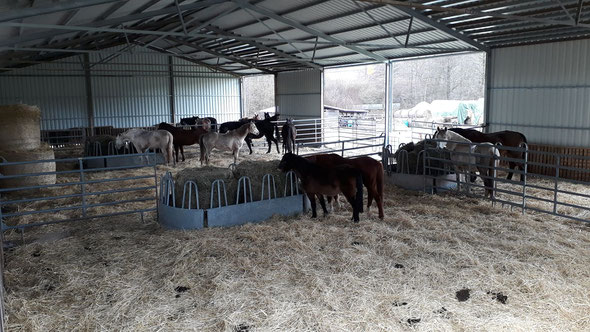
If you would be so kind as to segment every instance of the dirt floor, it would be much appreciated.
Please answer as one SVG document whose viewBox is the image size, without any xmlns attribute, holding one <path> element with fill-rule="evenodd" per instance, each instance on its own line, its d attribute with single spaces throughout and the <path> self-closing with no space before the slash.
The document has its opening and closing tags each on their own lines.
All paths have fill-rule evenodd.
<svg viewBox="0 0 590 332">
<path fill-rule="evenodd" d="M 291 218 L 275 217 L 265 222 L 236 227 L 185 231 L 171 231 L 160 228 L 153 213 L 147 215 L 143 224 L 138 215 L 125 216 L 48 226 L 27 232 L 28 244 L 5 251 L 5 298 L 8 331 L 403 331 L 590 331 L 590 227 L 586 224 L 538 213 L 521 214 L 519 210 L 492 206 L 490 201 L 453 194 L 431 195 L 386 186 L 386 219 L 378 220 L 375 209 L 361 215 L 361 223 L 350 222 L 351 211 L 345 207 L 326 217 L 311 219 L 308 215 Z M 175 168 L 159 166 L 158 173 L 196 166 L 196 159 Z M 216 159 L 215 163 L 224 167 L 231 162 L 229 156 Z M 261 149 L 247 159 L 267 160 Z M 11 232 L 6 238 L 17 240 L 19 235 Z"/>
</svg>

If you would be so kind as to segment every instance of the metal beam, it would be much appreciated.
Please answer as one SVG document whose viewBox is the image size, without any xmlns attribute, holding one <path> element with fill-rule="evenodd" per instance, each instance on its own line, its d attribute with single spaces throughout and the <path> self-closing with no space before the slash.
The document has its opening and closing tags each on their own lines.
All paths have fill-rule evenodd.
<svg viewBox="0 0 590 332">
<path fill-rule="evenodd" d="M 83 55 L 83 64 L 85 76 L 86 105 L 87 107 L 88 124 L 90 131 L 90 136 L 94 136 L 94 107 L 92 89 L 92 85 L 90 64 L 88 52 Z"/>
<path fill-rule="evenodd" d="M 172 56 L 169 56 L 168 59 L 169 81 L 169 93 L 170 99 L 169 97 L 171 122 L 175 124 L 175 96 L 174 75 L 174 67 L 173 60 Z"/>
<path fill-rule="evenodd" d="M 63 11 L 71 10 L 86 7 L 119 1 L 122 0 L 74 0 L 66 2 L 51 2 L 51 4 L 24 9 L 10 10 L 0 14 L 0 22 L 3 22 L 41 15 Z"/>
<path fill-rule="evenodd" d="M 390 0 L 358 0 L 368 2 L 384 4 L 389 4 L 398 7 L 399 9 L 406 8 L 406 10 L 410 10 L 417 13 L 416 9 L 422 9 L 420 10 L 429 9 L 441 12 L 448 12 L 457 14 L 470 15 L 473 17 L 490 17 L 520 21 L 533 22 L 537 22 L 541 23 L 559 25 L 576 26 L 575 22 L 572 22 L 560 20 L 555 20 L 526 16 L 522 16 L 498 13 L 493 11 L 489 11 L 483 12 L 474 10 L 449 7 L 445 7 L 433 5 L 427 5 L 410 2 Z M 590 24 L 578 24 L 578 26 L 582 26 L 590 29 Z M 408 7 L 413 9 L 407 9 Z"/>
<path fill-rule="evenodd" d="M 156 10 L 129 15 L 106 20 L 102 20 L 86 24 L 84 27 L 91 27 L 95 28 L 109 26 L 117 26 L 123 23 L 151 18 L 159 16 L 168 15 L 176 13 L 176 8 L 172 6 Z M 52 28 L 50 24 L 45 27 L 52 30 L 20 36 L 20 38 L 14 38 L 6 39 L 0 42 L 0 46 L 19 44 L 34 40 L 45 39 L 59 35 L 70 33 L 72 29 L 70 31 L 58 28 L 58 24 Z M 204 0 L 196 3 L 185 5 L 181 5 L 180 9 L 184 11 L 196 9 L 219 3 L 225 2 L 225 0 Z M 80 29 L 76 31 L 85 31 L 85 29 Z M 0 23 L 0 25 L 8 23 Z M 77 26 L 69 26 L 73 28 Z M 101 30 L 93 30 L 97 32 Z"/>
<path fill-rule="evenodd" d="M 339 39 L 330 36 L 322 32 L 304 25 L 285 16 L 281 16 L 265 8 L 254 5 L 244 0 L 232 0 L 245 9 L 249 9 L 263 15 L 306 32 L 310 34 L 335 43 L 359 53 L 379 61 L 387 61 L 385 57 L 373 53 L 357 46 L 349 45 L 345 42 Z"/>
<path fill-rule="evenodd" d="M 576 13 L 575 24 L 578 25 L 579 23 L 580 18 L 583 6 L 583 1 L 585 0 L 579 0 L 577 11 Z"/>
<path fill-rule="evenodd" d="M 459 32 L 448 27 L 444 24 L 429 17 L 417 11 L 412 9 L 405 6 L 395 7 L 406 14 L 420 20 L 427 24 L 432 26 L 437 29 L 452 36 L 453 37 L 470 45 L 482 51 L 488 51 L 488 48 L 484 45 L 481 44 Z M 369 1 L 383 2 L 388 3 L 390 0 L 371 0 Z M 395 4 L 401 1 L 393 1 Z M 404 4 L 407 5 L 407 3 Z"/>
</svg>

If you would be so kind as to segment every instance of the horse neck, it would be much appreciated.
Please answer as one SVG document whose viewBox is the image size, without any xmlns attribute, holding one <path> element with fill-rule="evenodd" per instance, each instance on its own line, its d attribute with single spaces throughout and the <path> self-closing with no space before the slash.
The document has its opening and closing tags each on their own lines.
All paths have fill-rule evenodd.
<svg viewBox="0 0 590 332">
<path fill-rule="evenodd" d="M 468 139 L 462 136 L 461 135 L 451 131 L 446 132 L 450 138 L 449 140 L 454 142 L 448 142 L 447 145 L 449 149 L 454 150 L 458 147 L 466 148 L 468 147 L 467 145 L 456 143 L 458 142 L 462 143 L 471 144 L 472 142 Z"/>
<path fill-rule="evenodd" d="M 241 126 L 241 127 L 236 130 L 236 132 L 241 139 L 245 138 L 248 134 L 249 132 L 249 128 L 250 124 L 248 123 Z"/>
</svg>

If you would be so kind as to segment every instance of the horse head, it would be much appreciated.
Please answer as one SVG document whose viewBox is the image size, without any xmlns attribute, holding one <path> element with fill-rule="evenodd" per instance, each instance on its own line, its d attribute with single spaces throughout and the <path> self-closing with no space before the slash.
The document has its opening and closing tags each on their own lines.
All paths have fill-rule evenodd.
<svg viewBox="0 0 590 332">
<path fill-rule="evenodd" d="M 249 127 L 248 128 L 248 132 L 254 135 L 259 135 L 259 132 L 254 121 L 250 121 Z"/>
<path fill-rule="evenodd" d="M 448 130 L 447 127 L 442 128 L 438 127 L 433 136 L 433 139 L 442 140 L 450 140 L 450 138 L 448 134 Z M 441 141 L 437 142 L 438 147 L 442 149 L 443 148 L 446 146 L 446 142 L 439 142 Z"/>
<path fill-rule="evenodd" d="M 118 149 L 120 149 L 122 146 L 127 144 L 128 142 L 125 137 L 122 136 L 122 134 L 118 134 L 115 140 L 115 147 Z"/>
<path fill-rule="evenodd" d="M 296 157 L 293 153 L 289 152 L 284 154 L 277 168 L 283 172 L 287 172 L 293 169 Z"/>
<path fill-rule="evenodd" d="M 205 118 L 203 118 L 201 123 L 203 130 L 208 131 L 210 131 L 211 127 L 211 121 L 209 119 Z"/>
</svg>

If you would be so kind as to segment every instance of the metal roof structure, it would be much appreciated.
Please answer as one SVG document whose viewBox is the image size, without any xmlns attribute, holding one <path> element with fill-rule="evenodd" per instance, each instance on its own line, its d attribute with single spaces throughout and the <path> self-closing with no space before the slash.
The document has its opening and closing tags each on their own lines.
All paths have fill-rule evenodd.
<svg viewBox="0 0 590 332">
<path fill-rule="evenodd" d="M 140 52 L 145 48 L 180 57 L 216 70 L 237 75 L 257 74 L 367 62 L 381 62 L 393 59 L 471 51 L 487 51 L 492 48 L 590 37 L 590 5 L 584 6 L 584 0 L 432 0 L 428 1 L 350 0 L 14 0 L 0 5 L 0 70 L 31 65 L 81 53 L 101 53 L 104 63 L 119 53 L 105 50 L 115 46 L 126 45 L 121 52 Z"/>
</svg>

